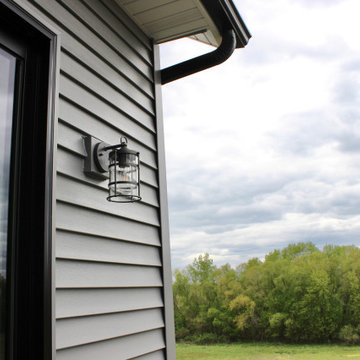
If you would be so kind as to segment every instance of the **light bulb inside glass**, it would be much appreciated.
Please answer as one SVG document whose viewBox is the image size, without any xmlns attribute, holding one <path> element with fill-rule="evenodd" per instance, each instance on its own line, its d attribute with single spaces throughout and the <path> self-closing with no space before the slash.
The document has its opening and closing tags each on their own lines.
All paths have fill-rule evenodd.
<svg viewBox="0 0 360 360">
<path fill-rule="evenodd" d="M 110 184 L 109 188 L 112 195 L 128 196 L 133 195 L 137 195 L 137 187 L 136 168 L 132 165 L 125 166 L 113 166 L 110 172 Z"/>
<path fill-rule="evenodd" d="M 107 199 L 110 201 L 119 202 L 132 202 L 141 200 L 140 193 L 140 186 L 139 182 L 140 178 L 139 171 L 139 155 L 140 154 L 128 149 L 125 141 L 121 143 L 120 148 L 109 153 L 109 195 Z"/>
</svg>

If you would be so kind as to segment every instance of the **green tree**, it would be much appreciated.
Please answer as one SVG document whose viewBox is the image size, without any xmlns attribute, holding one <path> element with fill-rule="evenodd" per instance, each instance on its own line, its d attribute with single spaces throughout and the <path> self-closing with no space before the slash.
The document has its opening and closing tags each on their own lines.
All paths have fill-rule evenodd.
<svg viewBox="0 0 360 360">
<path fill-rule="evenodd" d="M 360 249 L 354 246 L 325 246 L 321 252 L 311 243 L 292 244 L 281 250 L 274 250 L 266 256 L 264 261 L 254 258 L 234 269 L 228 264 L 217 268 L 208 254 L 200 255 L 184 270 L 174 272 L 174 302 L 177 339 L 182 339 L 200 342 L 214 341 L 263 340 L 277 339 L 292 342 L 309 342 L 332 341 L 338 339 L 355 344 L 360 338 Z"/>
</svg>

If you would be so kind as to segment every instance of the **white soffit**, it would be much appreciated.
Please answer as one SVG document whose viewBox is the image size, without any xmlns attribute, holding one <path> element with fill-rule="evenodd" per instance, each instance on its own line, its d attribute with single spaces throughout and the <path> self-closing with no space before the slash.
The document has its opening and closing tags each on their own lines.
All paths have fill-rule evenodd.
<svg viewBox="0 0 360 360">
<path fill-rule="evenodd" d="M 185 37 L 190 36 L 195 39 L 214 46 L 220 45 L 221 41 L 221 36 L 215 24 L 199 0 L 115 0 L 119 5 L 142 30 L 149 37 L 156 43 L 160 43 Z"/>
</svg>

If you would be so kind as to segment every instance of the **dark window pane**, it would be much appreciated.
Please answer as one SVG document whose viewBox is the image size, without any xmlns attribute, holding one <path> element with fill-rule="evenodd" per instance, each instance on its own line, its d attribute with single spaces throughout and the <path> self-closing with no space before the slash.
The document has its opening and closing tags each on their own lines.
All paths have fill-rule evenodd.
<svg viewBox="0 0 360 360">
<path fill-rule="evenodd" d="M 6 296 L 6 281 L 7 275 L 6 271 L 7 263 L 8 220 L 9 187 L 10 169 L 12 122 L 14 94 L 15 73 L 16 65 L 16 58 L 0 48 L 0 360 L 5 359 L 5 345 L 4 341 L 5 333 Z"/>
</svg>

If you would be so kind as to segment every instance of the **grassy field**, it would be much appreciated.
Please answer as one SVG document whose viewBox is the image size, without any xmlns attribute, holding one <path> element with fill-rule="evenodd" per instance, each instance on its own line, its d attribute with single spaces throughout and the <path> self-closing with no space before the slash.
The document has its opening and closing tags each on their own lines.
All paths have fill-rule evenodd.
<svg viewBox="0 0 360 360">
<path fill-rule="evenodd" d="M 177 360 L 254 360 L 344 360 L 360 360 L 360 346 L 332 345 L 285 345 L 257 343 L 247 343 L 243 344 L 217 345 L 199 345 L 177 344 Z"/>
</svg>

